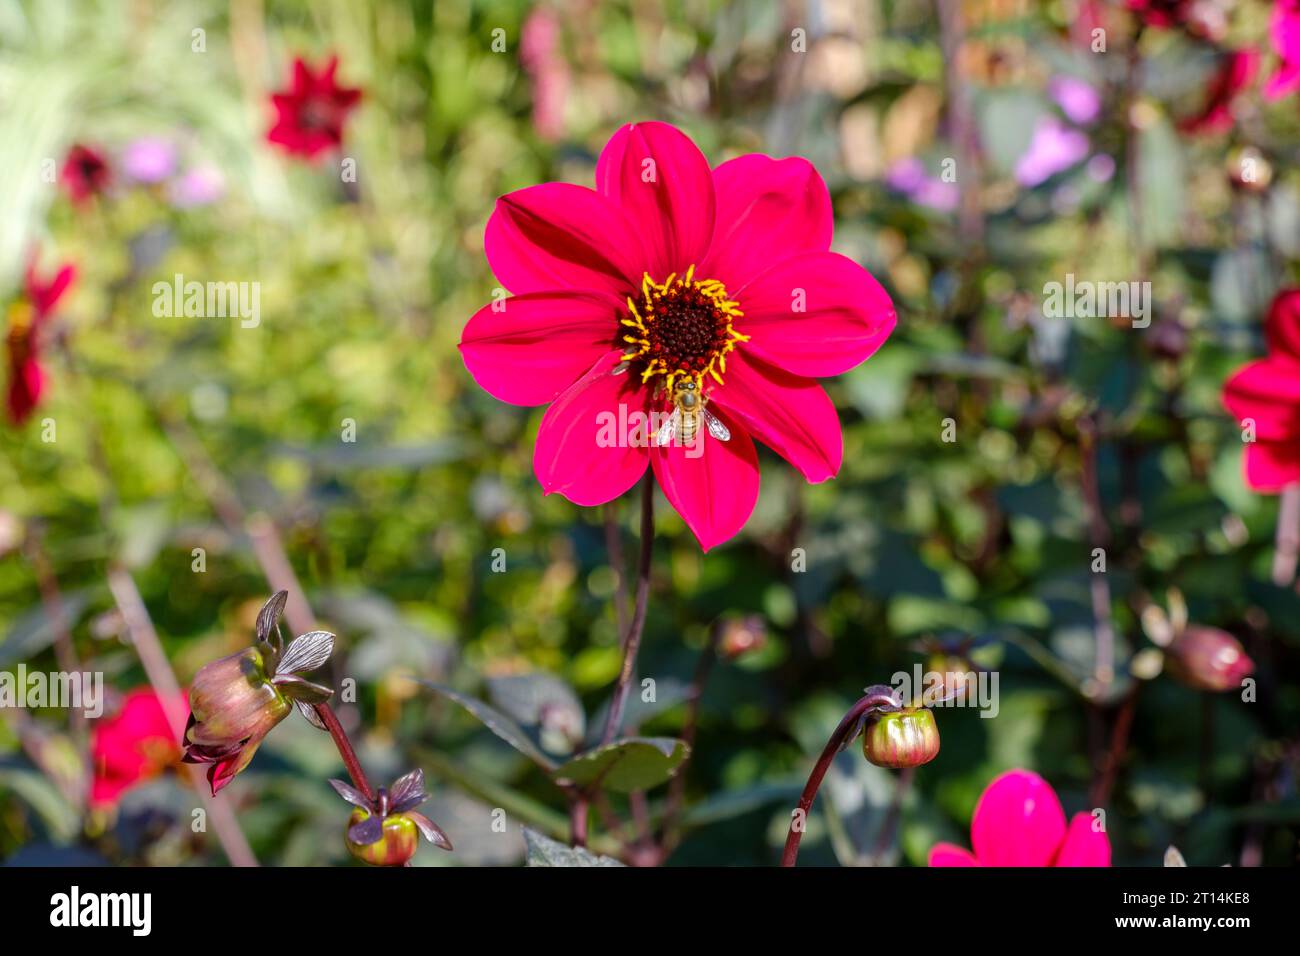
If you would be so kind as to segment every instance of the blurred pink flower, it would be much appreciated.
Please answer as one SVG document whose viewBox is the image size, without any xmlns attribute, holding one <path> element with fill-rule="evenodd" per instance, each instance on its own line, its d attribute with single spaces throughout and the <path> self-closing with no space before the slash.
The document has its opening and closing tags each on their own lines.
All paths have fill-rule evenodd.
<svg viewBox="0 0 1300 956">
<path fill-rule="evenodd" d="M 171 189 L 172 202 L 178 207 L 187 208 L 206 205 L 216 201 L 224 194 L 225 182 L 220 170 L 213 166 L 203 165 L 189 170 L 173 183 Z"/>
<path fill-rule="evenodd" d="M 499 282 L 515 296 L 484 307 L 467 322 L 460 347 L 466 366 L 479 385 L 503 402 L 550 406 L 539 425 L 533 466 L 543 489 L 586 507 L 602 504 L 628 491 L 651 466 L 664 493 L 706 550 L 734 536 L 746 523 L 758 498 L 759 474 L 752 434 L 788 460 L 813 484 L 836 475 L 844 449 L 836 409 L 817 379 L 842 374 L 869 358 L 891 334 L 897 319 L 888 294 L 862 266 L 829 250 L 834 224 L 829 192 L 815 168 L 804 159 L 747 154 L 711 168 L 691 139 L 668 124 L 653 122 L 623 126 L 604 147 L 596 168 L 597 189 L 548 182 L 501 197 L 484 231 L 485 254 Z M 633 417 L 652 422 L 672 411 L 674 389 L 685 382 L 731 434 L 728 441 L 700 426 L 696 439 L 662 444 L 636 430 Z"/>
<path fill-rule="evenodd" d="M 1087 135 L 1051 117 L 1046 117 L 1037 124 L 1028 148 L 1016 163 L 1015 172 L 1017 180 L 1026 187 L 1034 187 L 1078 163 L 1088 154 L 1090 146 Z"/>
<path fill-rule="evenodd" d="M 1272 45 L 1281 62 L 1265 84 L 1264 91 L 1265 98 L 1277 99 L 1289 94 L 1300 87 L 1300 0 L 1277 0 L 1272 11 L 1270 30 Z"/>
<path fill-rule="evenodd" d="M 1049 92 L 1065 114 L 1073 122 L 1080 125 L 1088 125 L 1095 121 L 1101 110 L 1101 97 L 1095 87 L 1081 79 L 1066 75 L 1059 75 L 1051 78 L 1048 84 Z"/>
<path fill-rule="evenodd" d="M 1052 787 L 1038 774 L 1021 768 L 1004 773 L 991 782 L 977 802 L 971 826 L 972 852 L 953 844 L 938 843 L 931 850 L 928 863 L 933 867 L 1110 867 L 1111 848 L 1106 832 L 1093 830 L 1091 814 L 1078 813 L 1067 823 L 1059 800 Z"/>
<path fill-rule="evenodd" d="M 1292 288 L 1281 291 L 1272 302 L 1266 324 L 1266 338 L 1269 350 L 1268 356 L 1244 366 L 1226 382 L 1223 392 L 1224 405 L 1242 424 L 1253 423 L 1256 440 L 1245 445 L 1245 470 L 1247 483 L 1254 490 L 1267 493 L 1276 492 L 1300 480 L 1300 289 Z"/>
<path fill-rule="evenodd" d="M 939 178 L 928 175 L 921 160 L 915 157 L 910 157 L 897 163 L 886 173 L 885 182 L 888 187 L 906 196 L 920 205 L 948 213 L 957 207 L 960 197 L 956 183 L 945 182 Z"/>
<path fill-rule="evenodd" d="M 129 691 L 117 713 L 96 721 L 92 732 L 91 751 L 93 774 L 91 801 L 94 806 L 114 806 L 126 791 L 155 777 L 168 767 L 177 764 L 180 758 L 180 746 L 169 725 L 162 700 L 150 687 Z M 186 705 L 183 692 L 175 703 L 183 709 Z"/>
<path fill-rule="evenodd" d="M 141 138 L 129 144 L 125 149 L 121 158 L 121 166 L 127 178 L 139 183 L 152 184 L 164 181 L 172 175 L 175 169 L 177 152 L 175 146 L 169 141 L 159 138 Z"/>
<path fill-rule="evenodd" d="M 1232 107 L 1236 98 L 1253 80 L 1258 68 L 1260 56 L 1258 50 L 1248 48 L 1227 52 L 1207 85 L 1204 101 L 1199 112 L 1181 121 L 1178 126 L 1182 131 L 1197 133 L 1214 133 L 1223 132 L 1231 128 L 1234 122 Z"/>
<path fill-rule="evenodd" d="M 554 11 L 544 7 L 537 7 L 529 14 L 522 27 L 520 46 L 520 60 L 531 81 L 533 106 L 533 126 L 543 140 L 552 141 L 560 139 L 564 132 L 564 108 L 569 81 L 568 67 L 560 52 L 560 22 Z"/>
</svg>

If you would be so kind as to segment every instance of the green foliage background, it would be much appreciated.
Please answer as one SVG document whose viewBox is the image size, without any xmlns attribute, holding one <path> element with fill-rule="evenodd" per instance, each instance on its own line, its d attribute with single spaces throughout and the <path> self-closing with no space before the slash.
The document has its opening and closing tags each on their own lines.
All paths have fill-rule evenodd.
<svg viewBox="0 0 1300 956">
<path fill-rule="evenodd" d="M 684 693 L 712 623 L 722 614 L 758 613 L 769 627 L 764 650 L 712 673 L 688 778 L 687 833 L 671 864 L 772 864 L 812 757 L 860 689 L 921 661 L 917 641 L 973 638 L 975 661 L 1000 672 L 1000 715 L 941 709 L 942 753 L 914 775 L 897 828 L 887 822 L 895 781 L 851 749 L 840 757 L 809 824 L 804 863 L 922 863 L 938 839 L 967 844 L 970 813 L 984 785 L 1004 768 L 1030 767 L 1053 782 L 1068 812 L 1087 809 L 1143 637 L 1136 608 L 1180 588 L 1196 621 L 1234 632 L 1258 664 L 1258 701 L 1205 697 L 1162 676 L 1143 684 L 1106 817 L 1117 864 L 1157 864 L 1171 842 L 1194 864 L 1294 862 L 1300 811 L 1296 785 L 1300 598 L 1268 582 L 1277 504 L 1244 488 L 1239 433 L 1218 404 L 1224 377 L 1263 346 L 1259 322 L 1273 290 L 1292 279 L 1300 235 L 1295 102 L 1251 100 L 1233 133 L 1194 140 L 1173 123 L 1202 87 L 1209 67 L 1197 44 L 1173 32 L 1142 38 L 1144 126 L 1125 122 L 1123 36 L 1105 58 L 1080 52 L 1066 38 L 1070 4 L 974 4 L 961 76 L 982 147 L 982 255 L 944 213 L 918 206 L 881 183 L 891 161 L 952 156 L 938 23 L 930 3 L 556 2 L 569 81 L 562 138 L 548 142 L 531 123 L 533 89 L 516 53 L 528 5 L 510 2 L 0 2 L 0 288 L 16 296 L 27 249 L 78 261 L 82 274 L 62 313 L 48 404 L 58 441 L 42 443 L 38 425 L 0 431 L 0 507 L 38 535 L 71 610 L 78 651 L 122 691 L 146 682 L 103 581 L 111 561 L 131 568 L 182 682 L 206 661 L 243 646 L 268 587 L 244 537 L 228 535 L 177 448 L 177 428 L 196 438 L 247 509 L 272 516 L 317 615 L 341 637 L 333 675 L 357 680 L 362 758 L 379 779 L 422 765 L 436 794 L 428 810 L 458 845 L 452 856 L 422 848 L 417 864 L 512 863 L 524 857 L 520 822 L 565 840 L 564 802 L 547 778 L 456 706 L 410 681 L 416 675 L 485 698 L 487 678 L 548 671 L 575 689 L 593 725 L 621 662 L 603 513 L 540 495 L 530 461 L 540 411 L 503 406 L 473 386 L 455 349 L 464 323 L 497 286 L 482 255 L 482 227 L 497 195 L 544 179 L 590 183 L 597 150 L 622 122 L 657 117 L 681 125 L 714 162 L 746 151 L 807 155 L 828 180 L 837 213 L 836 249 L 863 261 L 895 297 L 900 328 L 875 359 L 828 385 L 845 426 L 844 470 L 815 488 L 764 452 L 761 502 L 744 534 L 706 556 L 661 498 L 642 676 L 655 678 L 659 705 L 633 717 L 644 735 L 680 734 Z M 75 776 L 80 741 L 62 713 L 8 714 L 0 725 L 0 859 L 218 864 L 220 849 L 187 826 L 195 795 L 170 775 L 131 792 L 116 815 L 85 814 L 55 770 Z M 329 740 L 295 717 L 277 730 L 229 792 L 264 864 L 341 864 L 346 809 L 323 781 L 341 770 Z M 75 209 L 38 171 L 75 141 L 116 149 L 145 134 L 172 138 L 186 162 L 220 166 L 227 195 L 214 205 L 182 211 L 157 190 L 125 189 L 89 209 Z M 289 162 L 266 146 L 267 94 L 283 84 L 293 56 L 340 55 L 340 79 L 365 90 L 344 150 L 357 161 L 358 188 L 345 189 L 334 166 Z M 1089 78 L 1106 97 L 1092 143 L 1120 166 L 1106 183 L 1075 169 L 1029 190 L 1010 173 L 1038 117 L 1053 110 L 1045 79 L 1062 70 Z M 1032 320 L 1045 281 L 1129 278 L 1145 264 L 1155 287 L 1158 326 L 1145 331 L 1077 318 L 1057 358 Z M 1096 420 L 1119 675 L 1110 687 L 1090 685 L 1095 647 L 1079 422 Z M 55 667 L 35 569 L 19 548 L 0 562 L 0 666 Z M 262 324 L 153 316 L 151 285 L 172 275 L 261 282 Z M 1271 159 L 1276 178 L 1266 197 L 1233 190 L 1225 169 L 1246 142 Z M 1240 3 L 1232 37 L 1262 45 L 1269 5 Z M 634 555 L 636 506 L 630 496 L 609 510 Z M 1153 328 L 1186 331 L 1184 355 L 1153 354 Z M 595 820 L 599 852 L 617 852 L 617 836 Z M 808 29 L 808 53 L 791 52 L 793 28 Z M 492 832 L 491 809 L 505 808 L 510 832 Z M 206 548 L 207 571 L 192 573 L 192 548 Z M 357 443 L 340 442 L 343 419 L 356 421 Z M 807 572 L 791 571 L 792 548 L 805 550 Z M 191 52 L 193 29 L 205 30 L 206 53 Z"/>
</svg>

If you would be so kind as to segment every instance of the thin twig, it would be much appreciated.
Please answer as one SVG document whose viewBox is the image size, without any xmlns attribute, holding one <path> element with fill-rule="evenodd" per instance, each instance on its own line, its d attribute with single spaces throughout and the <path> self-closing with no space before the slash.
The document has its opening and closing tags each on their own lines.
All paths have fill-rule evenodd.
<svg viewBox="0 0 1300 956">
<path fill-rule="evenodd" d="M 1278 587 L 1288 587 L 1295 581 L 1298 561 L 1300 557 L 1300 483 L 1294 483 L 1285 487 L 1280 496 L 1278 521 L 1276 532 L 1276 547 L 1272 569 L 1272 580 Z"/>
<path fill-rule="evenodd" d="M 659 829 L 661 857 L 666 857 L 676 845 L 679 839 L 677 819 L 684 800 L 686 784 L 686 768 L 693 754 L 703 690 L 717 656 L 717 649 L 723 628 L 720 621 L 711 626 L 707 644 L 700 656 L 686 698 L 687 711 L 680 739 L 686 744 L 687 755 L 670 782 Z"/>
<path fill-rule="evenodd" d="M 175 740 L 183 741 L 188 716 L 183 705 L 181 688 L 172 670 L 142 598 L 131 574 L 118 564 L 108 569 L 108 585 L 151 685 L 158 697 Z M 231 865 L 241 867 L 256 867 L 257 861 L 227 800 L 208 793 L 203 771 L 198 767 L 188 767 L 189 774 L 213 826 L 213 830 Z"/>
</svg>

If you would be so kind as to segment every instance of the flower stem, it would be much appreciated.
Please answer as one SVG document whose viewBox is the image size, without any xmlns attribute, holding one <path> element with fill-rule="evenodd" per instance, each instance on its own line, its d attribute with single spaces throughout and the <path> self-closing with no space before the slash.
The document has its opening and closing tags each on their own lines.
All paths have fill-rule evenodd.
<svg viewBox="0 0 1300 956">
<path fill-rule="evenodd" d="M 586 794 L 578 793 L 571 799 L 569 811 L 570 819 L 570 842 L 573 847 L 585 847 L 588 839 L 588 808 L 589 802 Z"/>
<path fill-rule="evenodd" d="M 333 740 L 341 756 L 355 787 L 359 790 L 373 803 L 378 797 L 371 787 L 348 736 L 337 717 L 327 703 L 314 704 L 315 712 L 325 725 Z"/>
<path fill-rule="evenodd" d="M 1295 580 L 1298 560 L 1300 556 L 1300 483 L 1293 483 L 1283 489 L 1280 499 L 1280 508 L 1276 533 L 1276 547 L 1272 570 L 1272 582 L 1280 587 L 1287 587 Z"/>
<path fill-rule="evenodd" d="M 654 482 L 652 474 L 648 472 L 644 478 L 641 517 L 641 547 L 635 603 L 631 622 L 623 643 L 623 664 L 609 709 L 602 737 L 602 744 L 609 744 L 620 731 L 646 618 L 653 548 L 653 522 Z"/>
<path fill-rule="evenodd" d="M 897 702 L 887 687 L 877 686 L 871 688 L 850 708 L 829 739 L 809 777 L 796 810 L 793 814 L 781 861 L 781 867 L 794 867 L 808 814 L 822 781 L 834 758 L 849 741 L 849 737 L 858 729 L 860 720 L 867 711 L 881 707 L 897 707 Z"/>
</svg>

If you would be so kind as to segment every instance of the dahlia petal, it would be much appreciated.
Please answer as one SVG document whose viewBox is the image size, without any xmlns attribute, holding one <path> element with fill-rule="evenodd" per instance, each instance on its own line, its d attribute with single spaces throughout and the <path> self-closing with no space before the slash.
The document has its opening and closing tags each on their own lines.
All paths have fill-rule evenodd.
<svg viewBox="0 0 1300 956">
<path fill-rule="evenodd" d="M 305 97 L 311 93 L 315 85 L 315 77 L 309 65 L 303 59 L 299 58 L 294 60 L 291 88 L 293 94 L 298 97 Z"/>
<path fill-rule="evenodd" d="M 938 843 L 931 849 L 928 860 L 928 867 L 976 867 L 980 865 L 973 854 L 964 848 L 948 843 Z"/>
<path fill-rule="evenodd" d="M 625 433 L 620 424 L 633 421 L 633 413 L 645 414 L 647 396 L 634 376 L 611 374 L 621 360 L 620 351 L 610 351 L 559 397 L 543 415 L 534 450 L 534 471 L 546 494 L 559 493 L 577 505 L 592 506 L 607 502 L 629 490 L 644 473 L 647 466 L 648 421 L 637 434 Z"/>
<path fill-rule="evenodd" d="M 683 519 L 706 552 L 736 535 L 748 520 L 757 501 L 759 486 L 759 472 L 755 447 L 750 437 L 736 419 L 715 406 L 711 411 L 731 430 L 730 440 L 722 442 L 707 434 L 702 423 L 695 442 L 688 445 L 678 443 L 651 449 L 651 461 L 655 475 L 669 502 Z"/>
<path fill-rule="evenodd" d="M 1277 295 L 1271 306 L 1266 323 L 1266 338 L 1270 351 L 1281 357 L 1300 362 L 1300 289 L 1287 289 Z"/>
<path fill-rule="evenodd" d="M 1247 484 L 1255 491 L 1266 493 L 1277 493 L 1290 485 L 1300 482 L 1300 445 L 1294 441 L 1282 442 L 1258 441 L 1245 446 L 1245 475 Z"/>
<path fill-rule="evenodd" d="M 1254 421 L 1256 438 L 1266 441 L 1291 441 L 1300 443 L 1300 374 L 1295 367 L 1284 361 L 1269 358 L 1248 364 L 1228 379 L 1224 386 L 1223 400 L 1225 407 L 1241 422 Z"/>
<path fill-rule="evenodd" d="M 1111 859 L 1111 849 L 1107 833 L 1093 829 L 1093 817 L 1086 813 L 1077 813 L 1071 820 L 1064 840 L 1057 855 L 1054 865 L 1058 867 L 1109 867 Z"/>
<path fill-rule="evenodd" d="M 634 233 L 614 204 L 591 189 L 567 183 L 546 183 L 513 192 L 500 198 L 487 224 L 484 239 L 485 252 L 496 278 L 514 295 L 562 288 L 592 289 L 624 296 L 640 286 L 643 270 L 641 266 L 642 256 Z"/>
<path fill-rule="evenodd" d="M 873 355 L 893 331 L 898 318 L 888 294 L 867 271 L 851 259 L 835 253 L 821 252 L 796 256 L 777 264 L 735 294 L 745 317 L 737 323 L 738 330 L 752 338 L 744 348 L 786 371 L 804 377 L 826 377 L 842 374 Z"/>
<path fill-rule="evenodd" d="M 813 380 L 793 375 L 765 362 L 760 358 L 737 350 L 728 356 L 724 383 L 711 393 L 712 400 L 735 414 L 753 436 L 774 450 L 800 471 L 810 483 L 819 483 L 832 477 L 839 471 L 843 450 L 842 433 L 834 406 L 822 387 Z"/>
<path fill-rule="evenodd" d="M 777 160 L 762 154 L 748 154 L 721 164 L 713 172 L 717 208 L 713 240 L 698 274 L 720 280 L 731 290 L 739 289 L 773 264 L 800 253 L 828 251 L 835 225 L 829 192 L 817 171 L 807 160 L 797 157 Z"/>
<path fill-rule="evenodd" d="M 1300 87 L 1300 62 L 1293 63 L 1283 61 L 1265 83 L 1263 94 L 1266 99 L 1273 100 L 1279 99 L 1288 95 Z"/>
<path fill-rule="evenodd" d="M 985 790 L 976 806 L 972 823 L 972 843 L 976 857 L 983 866 L 1019 866 L 1042 867 L 1051 865 L 1066 834 L 1066 821 L 1059 801 L 1051 786 L 1037 774 L 1023 770 L 1012 770 L 996 778 Z"/>
<path fill-rule="evenodd" d="M 34 310 L 38 321 L 49 315 L 75 279 L 76 275 L 76 267 L 71 264 L 63 265 L 48 283 L 42 282 L 36 275 L 34 261 L 27 266 L 24 283 L 24 293 Z"/>
<path fill-rule="evenodd" d="M 11 370 L 11 378 L 7 394 L 7 408 L 11 422 L 21 424 L 28 419 L 39 403 L 45 389 L 46 376 L 42 368 L 36 361 L 26 361 L 20 363 Z"/>
<path fill-rule="evenodd" d="M 552 402 L 609 351 L 619 328 L 621 301 L 606 292 L 532 292 L 483 307 L 467 323 L 460 345 L 463 360 L 477 384 L 499 400 L 518 405 L 538 405 Z"/>
<path fill-rule="evenodd" d="M 598 191 L 615 203 L 643 238 L 646 258 L 644 269 L 660 282 L 670 273 L 683 273 L 692 264 L 699 264 L 707 252 L 713 234 L 715 210 L 714 180 L 708 162 L 690 138 L 674 127 L 658 121 L 626 125 L 616 132 L 601 152 L 595 171 Z"/>
<path fill-rule="evenodd" d="M 1274 49 L 1282 60 L 1292 62 L 1300 62 L 1300 9 L 1292 2 L 1278 2 L 1274 6 L 1270 19 L 1270 35 Z"/>
</svg>

